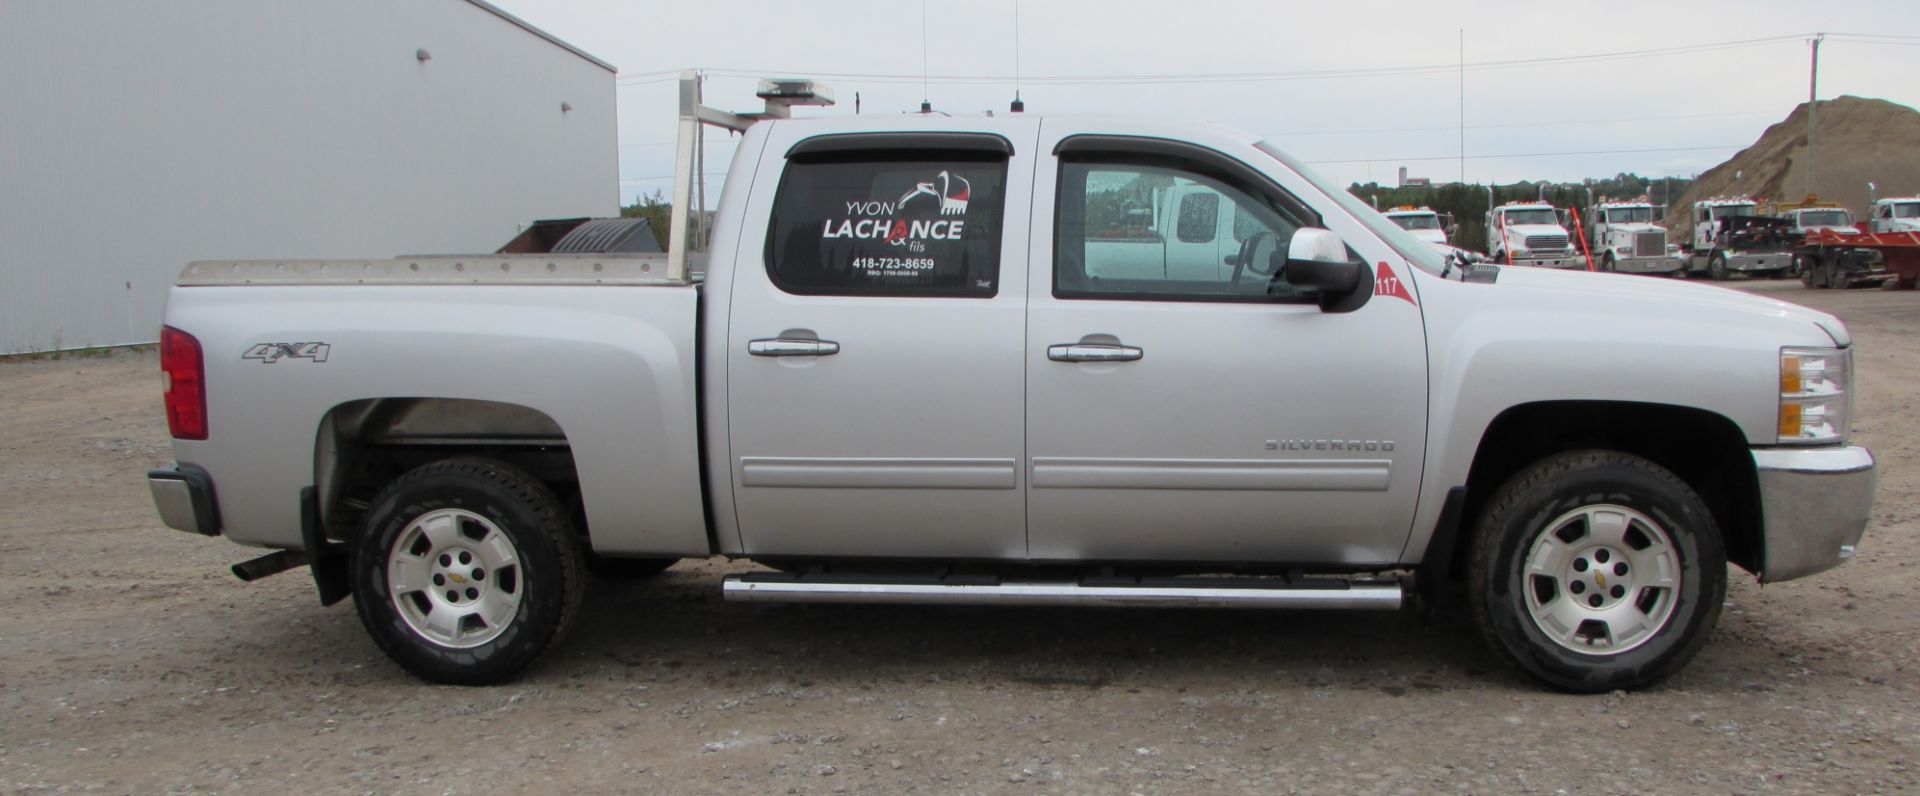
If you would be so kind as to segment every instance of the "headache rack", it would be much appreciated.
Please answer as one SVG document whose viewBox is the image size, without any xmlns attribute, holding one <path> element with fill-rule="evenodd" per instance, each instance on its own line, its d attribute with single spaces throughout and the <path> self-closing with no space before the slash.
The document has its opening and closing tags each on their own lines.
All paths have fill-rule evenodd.
<svg viewBox="0 0 1920 796">
<path fill-rule="evenodd" d="M 690 278 L 690 254 L 694 246 L 705 248 L 709 218 L 706 212 L 703 127 L 709 125 L 740 134 L 759 120 L 790 118 L 792 106 L 832 106 L 831 89 L 808 80 L 796 79 L 762 79 L 755 94 L 765 102 L 765 109 L 758 113 L 735 113 L 704 106 L 702 94 L 703 76 L 696 70 L 682 71 L 679 80 L 679 117 L 668 246 L 667 278 L 684 280 Z M 696 206 L 702 210 L 698 214 L 690 211 Z"/>
</svg>

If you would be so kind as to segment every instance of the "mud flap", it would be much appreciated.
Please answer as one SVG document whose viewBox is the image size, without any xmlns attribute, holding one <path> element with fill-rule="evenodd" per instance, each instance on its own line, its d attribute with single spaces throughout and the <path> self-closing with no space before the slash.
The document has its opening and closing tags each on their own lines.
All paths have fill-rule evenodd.
<svg viewBox="0 0 1920 796">
<path fill-rule="evenodd" d="M 1449 489 L 1433 534 L 1430 538 L 1415 578 L 1416 593 L 1420 596 L 1423 609 L 1430 620 L 1446 608 L 1459 586 L 1455 582 L 1455 565 L 1459 544 L 1459 536 L 1468 490 L 1462 486 Z"/>
<path fill-rule="evenodd" d="M 346 545 L 330 541 L 326 537 L 320 514 L 316 489 L 310 486 L 301 488 L 301 534 L 309 565 L 322 606 L 330 606 L 350 596 L 349 553 Z"/>
</svg>

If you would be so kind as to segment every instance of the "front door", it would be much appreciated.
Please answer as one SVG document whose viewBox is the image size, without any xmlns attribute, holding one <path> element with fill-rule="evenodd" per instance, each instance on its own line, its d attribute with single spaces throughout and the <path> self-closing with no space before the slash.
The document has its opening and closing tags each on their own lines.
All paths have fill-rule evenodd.
<svg viewBox="0 0 1920 796">
<path fill-rule="evenodd" d="M 956 133 L 805 136 L 804 125 L 775 125 L 766 151 L 789 153 L 779 173 L 756 175 L 747 219 L 737 256 L 725 364 L 727 405 L 731 449 L 709 453 L 729 457 L 742 547 L 753 556 L 1019 558 L 1026 555 L 1023 479 L 1023 326 L 1034 125 L 1017 126 L 1026 136 L 964 131 L 968 122 L 956 121 Z"/>
<path fill-rule="evenodd" d="M 1267 156 L 1247 146 L 1239 161 L 1219 150 L 1106 137 L 1080 145 L 1043 138 L 1043 150 L 1061 153 L 1038 171 L 1026 346 L 1029 534 L 1032 558 L 1177 562 L 1281 562 L 1371 565 L 1397 561 L 1406 542 L 1419 484 L 1426 426 L 1426 344 L 1417 296 L 1388 263 L 1405 262 L 1346 215 L 1329 225 L 1321 214 L 1342 212 L 1301 201 L 1318 193 L 1275 161 L 1265 175 L 1246 164 Z M 1352 312 L 1322 312 L 1313 293 L 1272 274 L 1295 229 L 1332 225 L 1381 285 L 1367 303 Z M 1216 193 L 1221 232 L 1236 244 L 1215 249 L 1173 245 L 1196 234 L 1194 218 L 1163 196 L 1191 197 L 1198 192 Z M 1147 232 L 1167 245 L 1157 247 L 1115 232 L 1137 206 L 1161 208 Z M 1205 262 L 1131 263 L 1153 248 L 1172 258 L 1206 256 Z"/>
</svg>

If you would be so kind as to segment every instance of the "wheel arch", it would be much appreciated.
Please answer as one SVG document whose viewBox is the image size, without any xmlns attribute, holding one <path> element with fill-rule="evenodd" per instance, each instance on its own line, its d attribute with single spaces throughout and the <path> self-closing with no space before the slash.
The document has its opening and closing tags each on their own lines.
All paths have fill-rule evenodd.
<svg viewBox="0 0 1920 796">
<path fill-rule="evenodd" d="M 561 424 L 544 411 L 520 404 L 478 399 L 438 397 L 379 397 L 342 402 L 329 409 L 321 419 L 314 448 L 314 476 L 321 518 L 328 538 L 349 542 L 372 495 L 407 471 L 445 458 L 482 457 L 499 461 L 526 472 L 547 485 L 572 509 L 574 522 L 584 537 L 588 531 L 571 444 Z"/>
<path fill-rule="evenodd" d="M 1723 415 L 1697 407 L 1614 401 L 1545 401 L 1512 406 L 1495 417 L 1482 435 L 1470 467 L 1460 521 L 1471 527 L 1499 486 L 1529 464 L 1554 453 L 1588 448 L 1612 450 L 1639 456 L 1667 468 L 1698 493 L 1711 511 L 1723 537 L 1729 561 L 1752 573 L 1764 571 L 1764 541 L 1757 475 L 1746 439 L 1738 425 Z M 1467 545 L 1459 544 L 1453 552 L 1453 572 L 1464 572 Z"/>
</svg>

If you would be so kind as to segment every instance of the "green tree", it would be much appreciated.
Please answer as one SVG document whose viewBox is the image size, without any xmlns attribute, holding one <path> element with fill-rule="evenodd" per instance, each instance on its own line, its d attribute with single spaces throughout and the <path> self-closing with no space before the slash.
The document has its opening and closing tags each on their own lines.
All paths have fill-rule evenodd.
<svg viewBox="0 0 1920 796">
<path fill-rule="evenodd" d="M 668 245 L 671 222 L 672 205 L 664 197 L 662 191 L 656 190 L 652 194 L 638 196 L 632 204 L 622 205 L 620 215 L 624 218 L 645 218 L 658 242 L 663 249 Z"/>
</svg>

